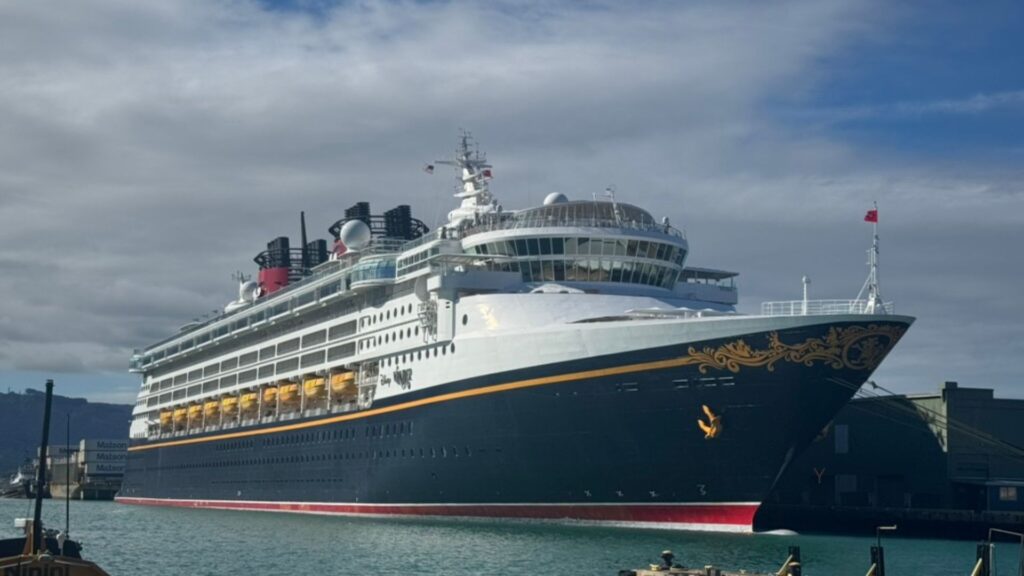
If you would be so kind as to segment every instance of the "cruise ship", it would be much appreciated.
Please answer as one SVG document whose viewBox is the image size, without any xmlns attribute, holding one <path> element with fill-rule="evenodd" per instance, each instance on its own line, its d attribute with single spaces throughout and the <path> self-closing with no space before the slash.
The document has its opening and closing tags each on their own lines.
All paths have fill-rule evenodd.
<svg viewBox="0 0 1024 576">
<path fill-rule="evenodd" d="M 894 313 L 872 283 L 866 300 L 767 302 L 759 314 L 738 314 L 735 272 L 686 265 L 690 251 L 686 235 L 669 221 L 606 193 L 577 200 L 552 192 L 540 206 L 510 211 L 491 193 L 492 167 L 464 134 L 450 164 L 457 174 L 457 205 L 433 232 L 403 205 L 375 216 L 367 203 L 357 203 L 329 230 L 334 240 L 305 241 L 296 249 L 278 237 L 257 258 L 257 280 L 241 278 L 238 297 L 212 318 L 190 323 L 168 338 L 136 352 L 129 368 L 142 376 L 119 503 L 342 515 L 490 517 L 741 532 L 753 530 L 755 512 L 785 468 L 825 427 L 883 360 L 914 320 Z"/>
</svg>

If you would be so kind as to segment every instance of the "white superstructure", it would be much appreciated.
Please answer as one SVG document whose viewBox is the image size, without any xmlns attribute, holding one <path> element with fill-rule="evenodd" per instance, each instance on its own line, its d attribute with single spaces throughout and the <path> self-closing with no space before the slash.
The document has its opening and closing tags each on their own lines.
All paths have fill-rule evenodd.
<svg viewBox="0 0 1024 576">
<path fill-rule="evenodd" d="M 787 319 L 736 315 L 735 272 L 685 267 L 689 247 L 684 233 L 638 207 L 612 199 L 573 201 L 552 193 L 541 207 L 506 212 L 489 191 L 490 165 L 472 150 L 465 136 L 452 164 L 459 171 L 459 205 L 441 228 L 408 242 L 371 236 L 359 219 L 347 221 L 338 237 L 349 245 L 297 282 L 266 296 L 242 277 L 239 296 L 222 315 L 140 351 L 132 359 L 131 369 L 144 375 L 131 429 L 132 439 L 168 438 L 326 413 L 356 412 L 384 398 L 421 391 L 450 382 L 536 365 L 744 334 L 814 321 L 797 313 Z M 860 311 L 847 309 L 829 312 L 847 314 Z"/>
</svg>

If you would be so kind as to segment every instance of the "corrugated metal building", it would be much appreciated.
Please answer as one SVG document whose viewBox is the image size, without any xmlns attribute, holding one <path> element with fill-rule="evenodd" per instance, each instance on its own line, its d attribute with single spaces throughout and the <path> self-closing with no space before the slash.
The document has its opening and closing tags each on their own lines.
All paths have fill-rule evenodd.
<svg viewBox="0 0 1024 576">
<path fill-rule="evenodd" d="M 954 382 L 945 382 L 936 394 L 859 398 L 851 401 L 801 457 L 789 468 L 763 509 L 777 519 L 780 511 L 827 509 L 840 516 L 843 510 L 960 510 L 978 513 L 1024 512 L 1024 400 L 995 398 L 993 389 L 960 387 Z M 869 384 L 864 393 L 873 394 Z"/>
</svg>

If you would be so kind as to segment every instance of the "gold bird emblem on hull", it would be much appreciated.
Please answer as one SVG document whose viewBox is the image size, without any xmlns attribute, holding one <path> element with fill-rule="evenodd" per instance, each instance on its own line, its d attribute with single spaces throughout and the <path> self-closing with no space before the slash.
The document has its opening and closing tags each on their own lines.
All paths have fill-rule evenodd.
<svg viewBox="0 0 1024 576">
<path fill-rule="evenodd" d="M 705 435 L 705 439 L 713 439 L 718 437 L 722 430 L 721 417 L 717 415 L 706 405 L 702 405 L 702 409 L 708 420 L 707 424 L 703 419 L 698 419 L 698 425 Z"/>
</svg>

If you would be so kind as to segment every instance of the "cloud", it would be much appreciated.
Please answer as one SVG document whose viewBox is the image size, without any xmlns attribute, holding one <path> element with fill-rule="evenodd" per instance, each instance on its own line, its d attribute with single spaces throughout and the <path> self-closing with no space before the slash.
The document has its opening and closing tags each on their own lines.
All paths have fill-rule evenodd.
<svg viewBox="0 0 1024 576">
<path fill-rule="evenodd" d="M 790 113 L 795 117 L 819 122 L 824 121 L 835 123 L 879 119 L 898 120 L 919 119 L 923 117 L 946 115 L 952 116 L 967 115 L 977 115 L 1001 109 L 1016 110 L 1024 109 L 1024 90 L 977 93 L 965 98 L 898 102 L 873 105 L 861 105 L 794 110 Z"/>
<path fill-rule="evenodd" d="M 0 299 L 0 369 L 65 370 L 106 374 L 122 370 L 131 349 L 157 340 L 235 297 L 230 273 L 254 268 L 250 260 L 273 236 L 297 234 L 299 210 L 306 210 L 312 231 L 323 231 L 353 202 L 370 199 L 378 208 L 405 202 L 432 225 L 454 205 L 448 175 L 424 176 L 423 163 L 450 154 L 458 127 L 474 130 L 496 165 L 494 190 L 508 209 L 537 203 L 552 189 L 580 198 L 615 184 L 622 200 L 640 204 L 689 228 L 694 263 L 740 270 L 747 300 L 786 298 L 809 267 L 823 296 L 859 289 L 865 236 L 859 218 L 872 199 L 880 200 L 888 244 L 916 249 L 886 273 L 897 299 L 950 320 L 931 329 L 922 320 L 920 344 L 906 343 L 906 362 L 939 366 L 944 356 L 932 337 L 973 315 L 972 307 L 946 296 L 976 285 L 957 269 L 992 279 L 982 293 L 1000 300 L 1020 285 L 1019 258 L 1001 247 L 1022 217 L 1019 170 L 880 157 L 822 132 L 809 134 L 771 110 L 771 102 L 805 92 L 828 74 L 827 55 L 848 50 L 873 31 L 889 27 L 872 4 L 794 1 L 771 6 L 754 3 L 455 3 L 381 2 L 318 4 L 314 10 L 267 10 L 259 3 L 179 0 L 152 5 L 112 0 L 92 0 L 54 9 L 26 2 L 0 6 L 0 96 Z M 960 104 L 976 113 L 1017 102 L 1007 93 Z M 1000 330 L 1021 319 L 1001 303 L 986 319 Z M 909 370 L 892 371 L 907 388 L 927 385 Z M 1013 345 L 997 343 L 992 353 L 1009 357 Z M 982 339 L 986 328 L 977 325 L 963 338 Z M 958 106 L 930 104 L 935 113 Z"/>
</svg>

